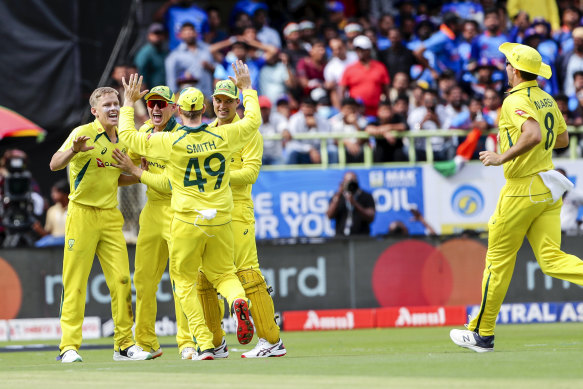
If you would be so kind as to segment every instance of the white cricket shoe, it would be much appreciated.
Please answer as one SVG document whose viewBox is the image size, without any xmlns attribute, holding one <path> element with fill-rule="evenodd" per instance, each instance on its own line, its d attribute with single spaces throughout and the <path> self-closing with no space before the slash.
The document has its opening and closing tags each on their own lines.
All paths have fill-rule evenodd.
<svg viewBox="0 0 583 389">
<path fill-rule="evenodd" d="M 76 350 L 66 350 L 60 357 L 61 363 L 66 363 L 81 362 L 83 361 L 81 356 L 80 356 Z"/>
<path fill-rule="evenodd" d="M 274 344 L 269 343 L 266 339 L 260 338 L 256 346 L 251 350 L 241 355 L 242 358 L 256 358 L 277 357 L 281 357 L 286 355 L 286 350 L 283 343 L 281 339 L 280 339 Z"/>
<path fill-rule="evenodd" d="M 181 357 L 183 360 L 192 359 L 193 355 L 197 354 L 196 349 L 193 347 L 185 347 L 181 352 Z"/>
<path fill-rule="evenodd" d="M 228 358 L 229 354 L 228 347 L 225 338 L 223 337 L 221 344 L 217 347 L 214 348 L 214 358 L 217 359 L 221 359 Z"/>
<path fill-rule="evenodd" d="M 214 360 L 214 349 L 212 348 L 193 354 L 192 356 L 192 360 Z"/>
<path fill-rule="evenodd" d="M 453 342 L 457 345 L 461 347 L 467 348 L 473 351 L 480 353 L 486 352 L 490 352 L 494 351 L 494 335 L 490 336 L 481 336 L 477 333 L 472 331 L 464 330 L 452 329 L 450 332 L 450 337 Z"/>
<path fill-rule="evenodd" d="M 143 350 L 142 348 L 136 345 L 133 345 L 123 350 L 121 349 L 118 351 L 114 351 L 113 360 L 116 361 L 144 360 L 148 360 L 152 359 L 152 354 Z"/>
<path fill-rule="evenodd" d="M 161 347 L 160 347 L 156 350 L 152 349 L 151 348 L 150 353 L 152 357 L 151 359 L 154 359 L 159 357 L 163 355 L 163 351 Z"/>
</svg>

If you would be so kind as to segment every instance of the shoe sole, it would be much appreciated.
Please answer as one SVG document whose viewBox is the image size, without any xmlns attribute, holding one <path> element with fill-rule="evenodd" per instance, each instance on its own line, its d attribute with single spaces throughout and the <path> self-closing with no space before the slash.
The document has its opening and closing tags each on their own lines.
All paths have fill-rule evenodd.
<svg viewBox="0 0 583 389">
<path fill-rule="evenodd" d="M 215 358 L 215 357 L 211 355 L 207 355 L 207 356 L 201 358 L 191 359 L 196 361 L 203 360 L 214 360 Z"/>
<path fill-rule="evenodd" d="M 120 356 L 114 356 L 113 359 L 115 361 L 138 361 L 151 360 L 153 359 L 151 355 L 150 356 L 144 359 L 132 359 L 128 357 Z"/>
<path fill-rule="evenodd" d="M 258 356 L 247 356 L 241 355 L 241 358 L 261 358 L 278 357 L 282 357 L 286 355 L 286 352 L 282 353 L 284 354 L 277 355 L 273 354 L 274 355 Z"/>
<path fill-rule="evenodd" d="M 246 301 L 242 299 L 237 299 L 234 303 L 235 314 L 237 321 L 237 338 L 240 344 L 246 344 L 250 343 L 253 337 L 254 332 L 254 328 L 249 318 L 249 311 L 248 306 Z"/>
<path fill-rule="evenodd" d="M 162 356 L 163 354 L 162 350 L 160 353 L 156 354 L 151 353 L 152 357 L 151 359 L 155 359 Z"/>
</svg>

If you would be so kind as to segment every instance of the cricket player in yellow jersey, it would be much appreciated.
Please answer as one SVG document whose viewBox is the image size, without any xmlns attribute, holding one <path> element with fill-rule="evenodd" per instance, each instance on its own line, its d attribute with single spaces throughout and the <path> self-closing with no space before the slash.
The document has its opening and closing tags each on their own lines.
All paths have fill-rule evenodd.
<svg viewBox="0 0 583 389">
<path fill-rule="evenodd" d="M 499 49 L 507 57 L 506 70 L 511 90 L 503 103 L 499 124 L 499 141 L 501 154 L 484 150 L 480 155 L 480 159 L 485 166 L 503 166 L 506 183 L 501 191 L 495 211 L 488 224 L 489 239 L 482 285 L 482 300 L 478 314 L 470 320 L 466 330 L 451 330 L 450 336 L 454 343 L 477 352 L 493 351 L 495 322 L 509 285 L 515 265 L 516 255 L 526 235 L 542 271 L 548 275 L 578 284 L 583 286 L 583 262 L 575 256 L 560 251 L 561 240 L 560 213 L 562 204 L 561 195 L 573 185 L 553 168 L 552 149 L 566 147 L 570 141 L 564 119 L 553 98 L 538 87 L 536 79 L 539 75 L 547 79 L 551 77 L 551 68 L 541 60 L 541 56 L 534 48 L 514 43 L 503 43 Z"/>
<path fill-rule="evenodd" d="M 136 315 L 135 338 L 138 345 L 151 353 L 153 358 L 159 357 L 163 353 L 155 332 L 155 324 L 157 313 L 156 291 L 168 262 L 170 238 L 170 226 L 173 213 L 170 206 L 171 198 L 170 182 L 164 173 L 166 163 L 161 160 L 147 160 L 147 170 L 142 169 L 131 160 L 140 161 L 140 156 L 129 150 L 128 157 L 117 161 L 120 166 L 148 186 L 146 193 L 148 200 L 140 215 L 140 228 L 136 245 L 134 280 L 136 292 Z M 175 97 L 168 86 L 155 86 L 145 97 L 148 112 L 150 118 L 138 131 L 143 133 L 174 132 L 181 126 L 173 116 L 176 110 Z M 195 344 L 190 334 L 187 321 L 176 298 L 175 307 L 177 327 L 176 337 L 179 351 L 183 359 L 190 359 L 195 352 Z"/>
<path fill-rule="evenodd" d="M 244 147 L 233 154 L 231 160 L 231 184 L 234 206 L 233 213 L 234 261 L 238 276 L 252 305 L 251 312 L 259 339 L 257 344 L 252 350 L 242 354 L 242 358 L 275 357 L 285 356 L 286 350 L 280 338 L 280 330 L 275 321 L 274 304 L 259 266 L 255 237 L 255 229 L 254 208 L 251 196 L 252 187 L 258 176 L 261 165 L 263 150 L 263 139 L 258 130 L 254 136 Z M 204 310 L 206 323 L 213 334 L 213 343 L 215 347 L 215 357 L 228 357 L 228 352 L 221 323 L 222 317 L 216 291 L 201 270 L 197 283 L 198 295 Z M 217 119 L 210 124 L 208 128 L 215 128 L 232 123 L 236 123 L 241 120 L 236 111 L 240 102 L 238 87 L 228 79 L 217 82 L 213 96 L 213 104 Z M 261 99 L 266 96 L 259 96 L 261 107 Z"/>
<path fill-rule="evenodd" d="M 131 301 L 131 283 L 126 243 L 122 233 L 123 217 L 117 207 L 117 185 L 129 184 L 135 181 L 131 176 L 120 176 L 122 171 L 116 165 L 112 155 L 127 153 L 127 145 L 118 139 L 117 128 L 120 112 L 118 94 L 114 88 L 97 88 L 90 97 L 91 112 L 97 118 L 91 123 L 75 128 L 61 147 L 53 156 L 50 163 L 51 171 L 61 170 L 69 165 L 70 199 L 66 224 L 63 270 L 63 288 L 60 318 L 62 333 L 59 360 L 64 363 L 81 362 L 82 358 L 78 352 L 82 339 L 82 326 L 84 317 L 87 283 L 95 255 L 98 256 L 111 296 L 112 317 L 114 322 L 114 360 L 144 360 L 152 358 L 151 354 L 144 351 L 134 343 L 132 334 L 133 316 Z"/>
<path fill-rule="evenodd" d="M 237 331 L 240 343 L 245 344 L 251 341 L 254 329 L 249 317 L 249 305 L 233 264 L 233 235 L 231 222 L 233 205 L 230 183 L 230 167 L 232 154 L 250 140 L 257 131 L 261 119 L 256 92 L 251 89 L 251 80 L 247 66 L 239 60 L 233 67 L 236 77 L 235 82 L 243 91 L 247 116 L 239 122 L 211 130 L 201 120 L 205 107 L 203 94 L 197 88 L 187 88 L 181 92 L 178 102 L 179 112 L 184 125 L 174 132 L 150 134 L 136 132 L 133 128 L 133 102 L 141 98 L 141 79 L 133 74 L 127 84 L 124 79 L 125 97 L 124 106 L 121 111 L 120 137 L 134 151 L 149 158 L 167 160 L 166 171 L 173 190 L 171 204 L 174 214 L 171 226 L 170 273 L 175 293 L 188 320 L 189 328 L 201 352 L 191 357 L 196 360 L 214 359 L 214 347 L 211 333 L 205 324 L 203 311 L 195 290 L 199 266 L 203 268 L 210 282 L 226 298 L 237 321 Z"/>
</svg>

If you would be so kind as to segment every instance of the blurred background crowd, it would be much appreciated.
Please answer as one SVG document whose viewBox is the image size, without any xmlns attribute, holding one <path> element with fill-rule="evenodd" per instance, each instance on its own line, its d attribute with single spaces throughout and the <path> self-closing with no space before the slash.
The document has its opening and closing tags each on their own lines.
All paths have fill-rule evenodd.
<svg viewBox="0 0 583 389">
<path fill-rule="evenodd" d="M 568 125 L 583 125 L 583 21 L 580 1 L 559 0 L 403 1 L 364 0 L 322 1 L 296 0 L 263 2 L 250 0 L 216 2 L 185 0 L 139 0 L 119 6 L 119 15 L 111 15 L 103 8 L 72 0 L 64 7 L 35 6 L 40 16 L 22 6 L 8 10 L 6 5 L 0 5 L 11 16 L 0 30 L 10 44 L 7 52 L 15 58 L 0 73 L 14 89 L 0 91 L 0 104 L 19 110 L 48 130 L 46 146 L 25 146 L 28 156 L 9 143 L 0 144 L 3 155 L 0 170 L 2 181 L 10 172 L 33 172 L 24 178 L 33 192 L 32 217 L 25 223 L 35 234 L 31 242 L 53 234 L 51 229 L 66 211 L 66 201 L 61 198 L 67 189 L 55 174 L 47 178 L 49 158 L 75 125 L 91 120 L 86 99 L 95 87 L 106 85 L 122 90 L 121 78 L 137 72 L 143 75 L 147 88 L 166 84 L 177 94 L 186 86 L 196 86 L 209 98 L 216 82 L 233 74 L 230 64 L 238 58 L 246 62 L 251 70 L 254 88 L 258 90 L 263 122 L 259 131 L 266 136 L 263 165 L 320 164 L 325 151 L 328 163 L 338 162 L 339 147 L 346 151 L 346 163 L 363 163 L 365 146 L 372 150 L 374 163 L 407 162 L 411 157 L 408 140 L 398 136 L 399 132 L 463 129 L 474 136 L 431 137 L 430 146 L 435 161 L 451 161 L 461 154 L 465 160 L 476 159 L 479 151 L 496 148 L 496 138 L 487 131 L 495 128 L 507 83 L 504 55 L 497 49 L 502 42 L 519 42 L 536 48 L 554 73 L 550 80 L 539 78 L 540 87 L 555 97 Z M 297 135 L 311 133 L 346 134 L 340 139 L 329 139 L 327 148 L 322 148 L 318 139 L 296 139 Z M 428 144 L 421 138 L 414 140 L 414 160 L 426 161 Z M 137 126 L 148 119 L 145 106 L 137 107 Z M 212 121 L 213 109 L 206 109 L 206 121 Z M 92 14 L 91 22 L 84 23 L 83 14 Z M 37 61 L 24 61 L 44 51 Z M 3 198 L 8 188 L 2 183 Z"/>
</svg>

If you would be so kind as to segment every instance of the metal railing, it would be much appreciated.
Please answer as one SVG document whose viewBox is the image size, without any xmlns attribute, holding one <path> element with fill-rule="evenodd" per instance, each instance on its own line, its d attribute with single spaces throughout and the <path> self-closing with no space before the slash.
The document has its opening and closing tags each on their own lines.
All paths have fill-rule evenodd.
<svg viewBox="0 0 583 389">
<path fill-rule="evenodd" d="M 424 163 L 431 164 L 435 161 L 431 141 L 431 137 L 464 137 L 468 135 L 468 130 L 454 129 L 440 130 L 402 131 L 391 133 L 396 138 L 404 138 L 409 140 L 408 145 L 408 161 L 375 163 L 373 159 L 372 149 L 368 143 L 362 144 L 364 158 L 364 162 L 358 163 L 350 163 L 350 167 L 365 167 L 401 164 L 415 164 Z M 343 142 L 338 143 L 338 164 L 330 164 L 328 158 L 328 140 L 338 140 L 347 138 L 368 139 L 375 137 L 365 132 L 359 132 L 355 133 L 311 133 L 297 134 L 293 136 L 293 140 L 320 140 L 321 164 L 295 165 L 264 165 L 261 169 L 270 170 L 279 170 L 294 169 L 300 166 L 302 169 L 311 168 L 317 169 L 329 167 L 336 167 L 341 168 L 347 166 L 346 157 L 346 152 Z M 577 149 L 578 137 L 571 135 L 583 134 L 583 126 L 568 126 L 567 128 L 570 135 L 569 154 L 569 159 L 577 159 Z M 415 150 L 415 139 L 425 137 L 426 161 L 417 161 Z M 263 135 L 264 140 L 282 140 L 282 135 Z M 498 135 L 498 129 L 494 128 L 484 132 L 483 135 Z"/>
</svg>

